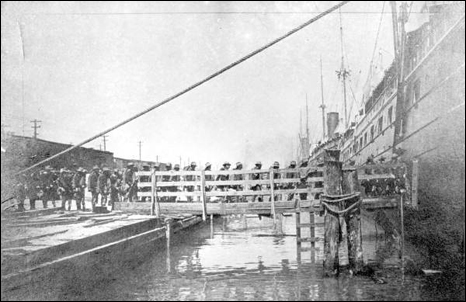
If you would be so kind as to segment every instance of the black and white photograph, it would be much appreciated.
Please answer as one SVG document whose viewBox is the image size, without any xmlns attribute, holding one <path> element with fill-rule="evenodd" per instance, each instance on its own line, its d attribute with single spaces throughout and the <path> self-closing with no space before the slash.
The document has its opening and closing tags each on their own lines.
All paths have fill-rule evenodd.
<svg viewBox="0 0 466 302">
<path fill-rule="evenodd" d="M 1 1 L 1 301 L 465 301 L 465 1 Z"/>
</svg>

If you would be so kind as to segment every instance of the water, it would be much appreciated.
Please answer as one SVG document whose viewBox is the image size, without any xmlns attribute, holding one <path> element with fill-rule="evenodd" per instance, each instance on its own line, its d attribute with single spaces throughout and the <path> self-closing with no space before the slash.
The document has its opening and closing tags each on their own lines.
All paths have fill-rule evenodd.
<svg viewBox="0 0 466 302">
<path fill-rule="evenodd" d="M 440 300 L 453 298 L 433 289 L 424 277 L 401 276 L 398 266 L 399 260 L 396 253 L 387 253 L 388 241 L 376 237 L 371 234 L 375 230 L 363 221 L 365 260 L 384 258 L 384 268 L 381 276 L 387 283 L 378 284 L 368 277 L 353 277 L 348 274 L 343 274 L 338 278 L 322 278 L 322 240 L 316 243 L 316 252 L 313 258 L 310 251 L 298 253 L 296 245 L 296 238 L 292 236 L 267 236 L 275 233 L 272 220 L 268 218 L 246 218 L 240 215 L 216 219 L 212 226 L 207 223 L 175 236 L 168 254 L 165 248 L 165 242 L 153 243 L 137 248 L 129 255 L 112 260 L 113 252 L 99 256 L 105 258 L 107 262 L 99 260 L 101 267 L 91 272 L 77 273 L 76 267 L 62 269 L 64 275 L 49 283 L 55 285 L 53 289 L 42 286 L 32 296 L 16 296 L 22 298 L 65 300 L 278 300 Z M 295 217 L 284 217 L 282 224 L 282 233 L 291 235 L 295 233 Z M 316 235 L 322 237 L 323 228 L 317 228 Z"/>
</svg>

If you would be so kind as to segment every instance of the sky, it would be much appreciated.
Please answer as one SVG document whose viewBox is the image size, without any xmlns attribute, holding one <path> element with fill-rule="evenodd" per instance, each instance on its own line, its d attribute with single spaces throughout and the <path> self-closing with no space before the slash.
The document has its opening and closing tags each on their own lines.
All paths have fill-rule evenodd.
<svg viewBox="0 0 466 302">
<path fill-rule="evenodd" d="M 5 130 L 20 135 L 33 136 L 31 119 L 41 120 L 38 138 L 59 142 L 77 144 L 175 94 L 300 25 L 339 2 L 276 2 L 272 1 L 260 2 L 137 2 L 22 2 L 1 2 L 1 124 L 10 126 Z M 384 68 L 393 61 L 393 37 L 389 2 L 368 1 L 364 2 L 351 2 L 338 11 L 330 14 L 245 62 L 174 100 L 109 133 L 105 147 L 117 157 L 138 159 L 140 140 L 142 159 L 185 164 L 190 160 L 202 165 L 209 160 L 218 169 L 225 160 L 233 164 L 240 160 L 248 167 L 261 160 L 265 167 L 278 160 L 283 167 L 296 158 L 300 128 L 304 129 L 306 97 L 308 101 L 310 138 L 315 142 L 322 137 L 320 57 L 322 59 L 324 98 L 328 111 L 343 112 L 342 87 L 335 74 L 342 62 L 340 24 L 340 16 L 343 30 L 344 60 L 352 74 L 348 83 L 348 107 L 354 115 L 360 106 L 361 94 L 372 60 Z M 103 147 L 103 139 L 97 139 L 84 146 L 97 149 Z M 300 114 L 304 120 L 300 127 Z"/>
</svg>

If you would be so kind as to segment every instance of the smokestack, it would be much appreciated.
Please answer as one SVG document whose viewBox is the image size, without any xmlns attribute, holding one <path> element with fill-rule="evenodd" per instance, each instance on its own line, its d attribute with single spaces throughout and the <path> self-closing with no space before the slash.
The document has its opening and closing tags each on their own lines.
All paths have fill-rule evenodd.
<svg viewBox="0 0 466 302">
<path fill-rule="evenodd" d="M 336 128 L 337 128 L 339 121 L 339 113 L 337 112 L 331 112 L 327 113 L 327 120 L 328 138 L 330 139 L 334 137 L 334 133 Z"/>
</svg>

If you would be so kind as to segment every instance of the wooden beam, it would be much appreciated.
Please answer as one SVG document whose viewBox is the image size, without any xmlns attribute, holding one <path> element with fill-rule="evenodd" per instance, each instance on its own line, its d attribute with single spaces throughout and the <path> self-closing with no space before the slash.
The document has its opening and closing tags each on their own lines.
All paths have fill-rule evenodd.
<svg viewBox="0 0 466 302">
<path fill-rule="evenodd" d="M 325 223 L 324 230 L 324 259 L 323 263 L 324 273 L 327 276 L 339 275 L 339 255 L 338 253 L 340 245 L 340 224 L 339 217 L 336 217 L 326 211 L 324 222 Z M 339 150 L 324 150 L 324 193 L 331 195 L 341 195 L 342 164 L 339 160 Z M 336 206 L 330 206 L 336 210 L 341 210 Z"/>
<path fill-rule="evenodd" d="M 205 177 L 205 171 L 202 171 L 201 176 L 201 191 L 202 209 L 202 215 L 203 221 L 206 221 L 207 219 L 207 215 L 206 198 L 206 193 L 205 188 L 206 184 Z"/>
</svg>

